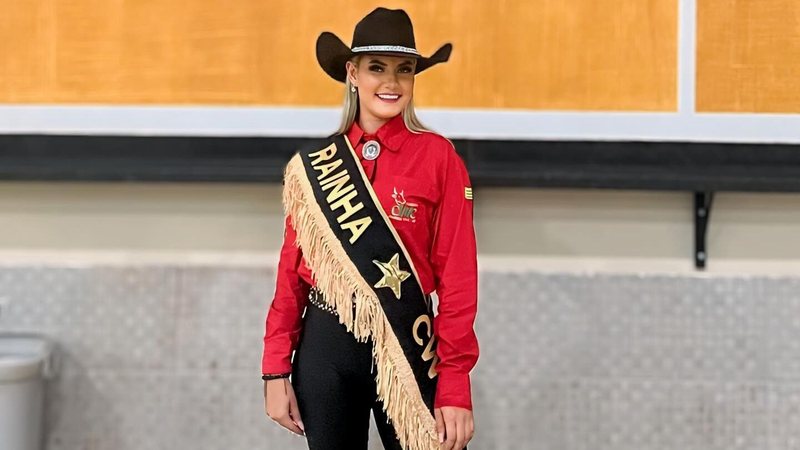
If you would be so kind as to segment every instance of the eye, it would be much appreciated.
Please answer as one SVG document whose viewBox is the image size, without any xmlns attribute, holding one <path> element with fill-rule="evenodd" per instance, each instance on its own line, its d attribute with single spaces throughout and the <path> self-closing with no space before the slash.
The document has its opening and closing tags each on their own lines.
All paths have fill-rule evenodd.
<svg viewBox="0 0 800 450">
<path fill-rule="evenodd" d="M 400 74 L 401 73 L 411 73 L 412 71 L 411 67 L 409 66 L 404 66 L 399 69 Z"/>
<path fill-rule="evenodd" d="M 369 68 L 370 71 L 381 72 L 383 72 L 383 67 L 379 65 L 371 65 Z"/>
</svg>

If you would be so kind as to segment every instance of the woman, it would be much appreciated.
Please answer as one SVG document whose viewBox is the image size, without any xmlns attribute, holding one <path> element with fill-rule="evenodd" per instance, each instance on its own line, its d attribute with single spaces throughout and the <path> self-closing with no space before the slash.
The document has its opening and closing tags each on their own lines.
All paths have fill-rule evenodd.
<svg viewBox="0 0 800 450">
<path fill-rule="evenodd" d="M 295 154 L 285 171 L 283 201 L 287 213 L 284 240 L 278 268 L 276 292 L 267 317 L 262 371 L 265 382 L 265 406 L 268 416 L 290 431 L 306 437 L 310 450 L 366 449 L 371 409 L 385 449 L 463 449 L 474 434 L 469 374 L 479 355 L 474 328 L 477 294 L 477 270 L 470 181 L 465 166 L 448 140 L 422 127 L 414 112 L 413 91 L 415 74 L 449 59 L 452 46 L 448 43 L 427 59 L 416 51 L 411 20 L 403 10 L 375 9 L 357 24 L 350 48 L 331 33 L 322 33 L 317 42 L 317 59 L 326 73 L 347 86 L 343 119 L 338 132 L 325 144 Z M 439 299 L 438 314 L 433 321 L 430 293 L 435 290 Z"/>
</svg>

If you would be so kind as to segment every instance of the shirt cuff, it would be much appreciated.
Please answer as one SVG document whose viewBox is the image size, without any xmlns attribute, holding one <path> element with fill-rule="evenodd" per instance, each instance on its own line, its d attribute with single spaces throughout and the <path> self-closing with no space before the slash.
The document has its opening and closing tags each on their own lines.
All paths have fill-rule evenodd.
<svg viewBox="0 0 800 450">
<path fill-rule="evenodd" d="M 265 354 L 262 360 L 262 374 L 290 373 L 292 370 L 291 357 L 278 357 Z"/>
<path fill-rule="evenodd" d="M 434 408 L 439 408 L 447 406 L 456 407 L 472 410 L 470 374 L 447 372 L 439 373 L 435 398 L 434 403 Z"/>
</svg>

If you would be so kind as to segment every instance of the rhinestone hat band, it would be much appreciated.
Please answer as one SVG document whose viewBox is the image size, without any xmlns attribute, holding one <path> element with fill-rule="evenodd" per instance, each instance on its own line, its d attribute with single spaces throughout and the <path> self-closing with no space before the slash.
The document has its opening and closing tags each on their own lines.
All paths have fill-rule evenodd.
<svg viewBox="0 0 800 450">
<path fill-rule="evenodd" d="M 372 45 L 370 46 L 361 46 L 352 48 L 351 51 L 355 53 L 374 52 L 396 52 L 413 54 L 419 56 L 420 54 L 416 49 L 402 46 L 384 45 Z"/>
</svg>

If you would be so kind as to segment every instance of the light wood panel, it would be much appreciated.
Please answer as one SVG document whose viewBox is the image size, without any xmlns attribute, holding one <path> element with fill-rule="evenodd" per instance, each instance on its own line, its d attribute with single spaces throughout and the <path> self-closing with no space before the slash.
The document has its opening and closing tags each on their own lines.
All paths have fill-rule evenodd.
<svg viewBox="0 0 800 450">
<path fill-rule="evenodd" d="M 314 39 L 323 29 L 335 32 L 349 45 L 354 24 L 375 6 L 373 1 L 357 0 L 301 1 L 277 0 L 113 1 L 105 0 L 0 0 L 0 74 L 0 102 L 12 103 L 207 104 L 250 105 L 339 105 L 342 93 L 341 86 L 324 76 L 314 57 Z M 623 0 L 437 1 L 385 1 L 385 6 L 406 8 L 415 23 L 418 47 L 428 55 L 446 40 L 455 43 L 452 61 L 418 77 L 417 103 L 423 106 L 579 110 L 674 110 L 676 106 L 676 0 Z"/>
<path fill-rule="evenodd" d="M 698 0 L 697 110 L 709 112 L 761 112 L 800 113 L 800 2 L 796 0 Z"/>
</svg>

